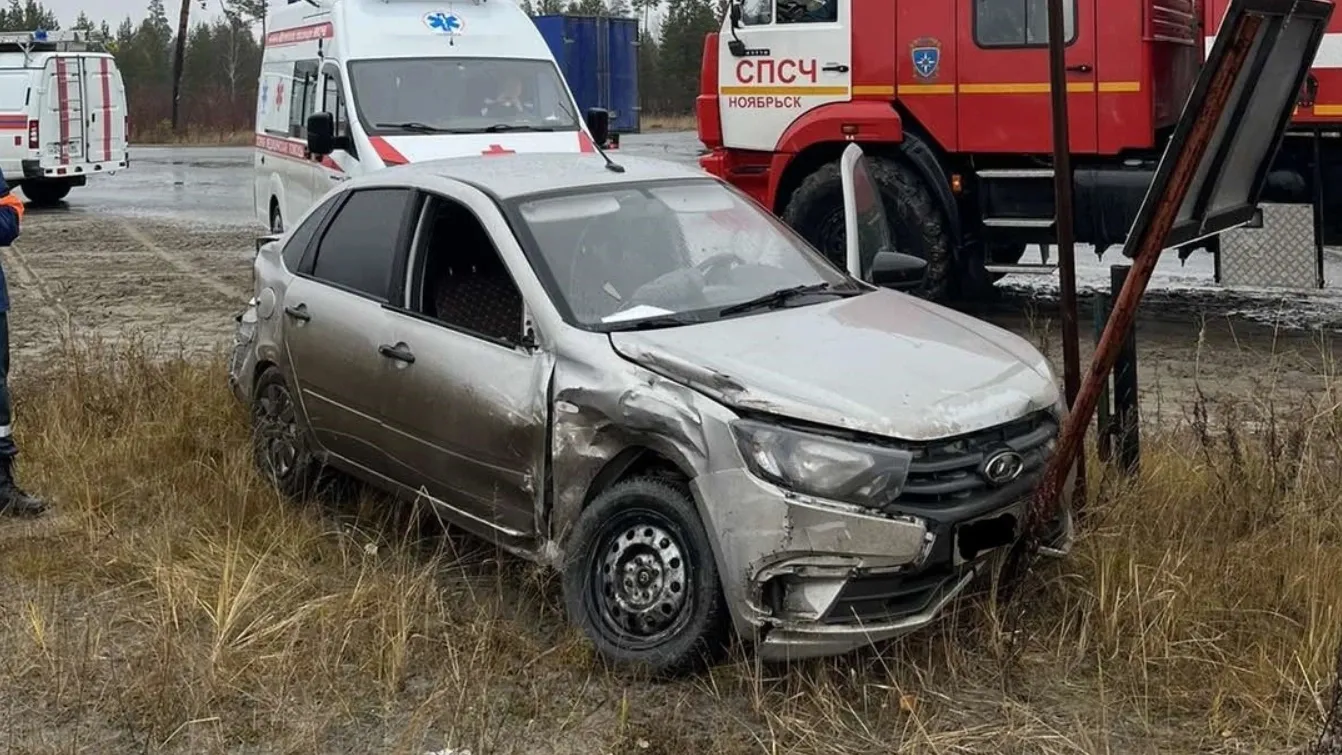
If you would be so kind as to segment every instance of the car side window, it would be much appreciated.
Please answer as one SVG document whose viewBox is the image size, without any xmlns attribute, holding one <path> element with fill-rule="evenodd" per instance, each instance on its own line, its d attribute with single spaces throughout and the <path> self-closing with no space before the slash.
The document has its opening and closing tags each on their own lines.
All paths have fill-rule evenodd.
<svg viewBox="0 0 1342 755">
<path fill-rule="evenodd" d="M 777 0 L 776 13 L 777 23 L 783 24 L 790 23 L 824 23 L 837 21 L 838 15 L 838 0 Z"/>
<path fill-rule="evenodd" d="M 410 189 L 360 189 L 352 193 L 327 227 L 317 248 L 311 276 L 317 279 L 383 302 L 389 301 L 391 284 L 406 211 L 412 198 Z"/>
<path fill-rule="evenodd" d="M 1029 47 L 1048 45 L 1048 0 L 974 0 L 973 27 L 975 42 L 979 47 Z M 1074 42 L 1077 36 L 1076 30 L 1077 0 L 1064 3 L 1064 37 L 1068 45 Z"/>
<path fill-rule="evenodd" d="M 412 284 L 411 311 L 463 332 L 516 347 L 523 342 L 525 309 L 522 295 L 483 224 L 469 208 L 450 199 L 434 196 L 426 203 L 420 238 L 411 275 Z"/>
<path fill-rule="evenodd" d="M 297 270 L 304 254 L 325 217 L 341 197 L 340 193 L 336 194 L 323 203 L 307 217 L 292 233 L 281 254 L 284 265 L 290 271 Z"/>
</svg>

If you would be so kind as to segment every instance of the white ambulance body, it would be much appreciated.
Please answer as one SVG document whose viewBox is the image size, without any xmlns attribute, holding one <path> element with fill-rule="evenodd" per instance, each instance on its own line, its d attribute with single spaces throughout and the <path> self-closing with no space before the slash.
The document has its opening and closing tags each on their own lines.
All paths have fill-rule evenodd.
<svg viewBox="0 0 1342 755">
<path fill-rule="evenodd" d="M 544 39 L 526 13 L 512 0 L 288 0 L 277 0 L 268 19 L 257 109 L 255 192 L 257 217 L 274 232 L 282 231 L 339 181 L 392 165 L 456 156 L 526 152 L 595 152 L 592 135 Z M 308 151 L 307 124 L 312 113 L 329 113 L 334 117 L 337 149 L 329 157 L 313 158 Z M 500 117 L 491 104 L 509 87 L 520 90 L 524 113 Z"/>
<path fill-rule="evenodd" d="M 10 187 L 19 187 L 31 204 L 54 205 L 67 196 L 72 187 L 85 185 L 88 176 L 127 168 L 129 161 L 127 140 L 128 122 L 126 95 L 121 75 L 111 54 L 93 51 L 81 32 L 68 31 L 0 32 L 0 166 Z"/>
</svg>

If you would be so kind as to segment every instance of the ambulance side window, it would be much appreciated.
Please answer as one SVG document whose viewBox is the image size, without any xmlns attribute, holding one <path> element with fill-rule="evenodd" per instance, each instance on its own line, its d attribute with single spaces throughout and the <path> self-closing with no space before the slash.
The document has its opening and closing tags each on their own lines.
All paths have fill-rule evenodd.
<svg viewBox="0 0 1342 755">
<path fill-rule="evenodd" d="M 349 136 L 350 132 L 348 114 L 339 71 L 333 68 L 327 68 L 324 72 L 324 86 L 321 107 L 322 112 L 331 113 L 335 122 L 335 136 L 340 137 Z"/>
<path fill-rule="evenodd" d="M 999 47 L 1021 48 L 1048 45 L 1048 25 L 1047 0 L 974 0 L 973 24 L 975 41 L 978 46 L 986 48 Z M 1069 45 L 1076 41 L 1077 0 L 1064 3 L 1064 37 Z"/>
<path fill-rule="evenodd" d="M 300 61 L 295 63 L 289 104 L 290 110 L 290 136 L 304 140 L 307 135 L 306 127 L 308 118 L 314 111 L 317 98 L 317 81 L 318 65 L 317 61 Z"/>
</svg>

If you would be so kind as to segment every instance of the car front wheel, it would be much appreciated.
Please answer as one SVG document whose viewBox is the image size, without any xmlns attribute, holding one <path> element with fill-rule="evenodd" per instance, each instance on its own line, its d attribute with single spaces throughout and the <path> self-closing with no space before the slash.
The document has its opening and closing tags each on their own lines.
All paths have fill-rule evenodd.
<svg viewBox="0 0 1342 755">
<path fill-rule="evenodd" d="M 300 422 L 296 404 L 288 383 L 278 368 L 272 366 L 266 369 L 258 379 L 251 407 L 253 454 L 259 473 L 284 495 L 292 499 L 301 499 L 311 492 L 316 479 L 318 466 Z"/>
<path fill-rule="evenodd" d="M 670 481 L 642 476 L 623 481 L 602 492 L 580 516 L 568 546 L 563 578 L 566 607 L 570 616 L 585 632 L 602 656 L 618 664 L 645 668 L 660 676 L 684 673 L 717 658 L 724 646 L 726 613 L 716 566 L 706 532 L 688 492 Z"/>
</svg>

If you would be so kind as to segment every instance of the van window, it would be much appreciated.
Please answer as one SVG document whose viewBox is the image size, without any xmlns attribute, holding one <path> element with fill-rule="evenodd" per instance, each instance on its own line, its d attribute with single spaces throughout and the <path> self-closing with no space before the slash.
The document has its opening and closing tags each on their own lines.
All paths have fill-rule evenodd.
<svg viewBox="0 0 1342 755">
<path fill-rule="evenodd" d="M 289 97 L 290 115 L 290 135 L 296 138 L 305 139 L 307 134 L 306 130 L 307 118 L 314 112 L 317 99 L 317 81 L 318 65 L 316 61 L 300 61 L 295 64 Z"/>
<path fill-rule="evenodd" d="M 332 114 L 335 124 L 335 135 L 339 138 L 350 134 L 348 114 L 344 94 L 342 88 L 339 70 L 328 66 L 324 71 L 322 101 L 320 111 Z"/>
<path fill-rule="evenodd" d="M 0 110 L 7 112 L 24 112 L 27 108 L 28 91 L 30 83 L 30 74 L 26 69 L 17 71 L 0 71 Z"/>
<path fill-rule="evenodd" d="M 422 133 L 429 129 L 453 133 L 477 133 L 500 126 L 523 130 L 578 131 L 577 114 L 555 64 L 547 60 L 448 58 L 419 58 L 352 61 L 348 65 L 355 111 L 365 130 L 372 134 Z"/>
</svg>

